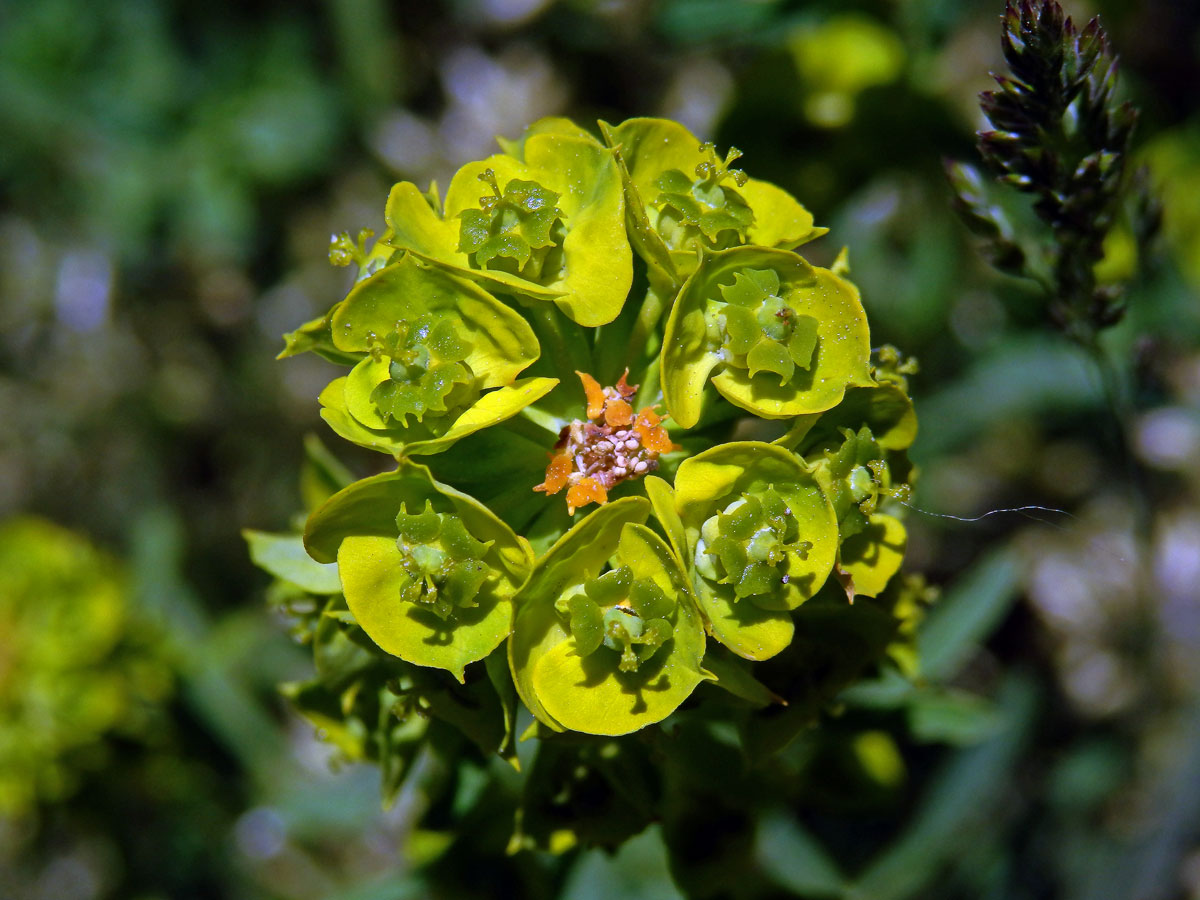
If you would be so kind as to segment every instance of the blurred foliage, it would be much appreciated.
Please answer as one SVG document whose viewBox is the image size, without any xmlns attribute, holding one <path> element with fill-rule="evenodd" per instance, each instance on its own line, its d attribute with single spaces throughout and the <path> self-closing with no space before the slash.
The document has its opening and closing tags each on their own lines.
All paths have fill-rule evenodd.
<svg viewBox="0 0 1200 900">
<path fill-rule="evenodd" d="M 79 536 L 39 519 L 15 518 L 0 524 L 0 747 L 0 815 L 25 815 L 39 802 L 61 802 L 77 789 L 83 771 L 103 769 L 108 748 L 103 743 L 111 732 L 128 739 L 144 738 L 154 727 L 154 707 L 169 698 L 173 676 L 155 632 L 136 617 L 130 603 L 128 578 L 117 561 L 99 552 Z"/>
<path fill-rule="evenodd" d="M 462 0 L 422 5 L 346 0 L 315 4 L 33 0 L 0 6 L 0 508 L 49 516 L 124 557 L 137 614 L 155 623 L 177 687 L 147 739 L 106 728 L 104 769 L 80 766 L 72 795 L 0 822 L 0 895 L 7 897 L 305 897 L 642 896 L 743 892 L 775 896 L 1168 898 L 1200 896 L 1196 582 L 1200 581 L 1200 279 L 1196 266 L 1200 14 L 1193 3 L 1100 0 L 1066 7 L 1078 23 L 1098 11 L 1121 62 L 1121 95 L 1143 111 L 1131 143 L 1164 200 L 1163 241 L 1137 257 L 1124 320 L 1104 335 L 1132 410 L 1114 426 L 1090 359 L 1044 328 L 1042 294 L 986 268 L 954 214 L 940 159 L 971 159 L 988 70 L 1002 71 L 999 2 L 728 0 Z M 328 373 L 305 358 L 272 363 L 279 333 L 321 312 L 349 286 L 322 258 L 330 233 L 378 222 L 377 199 L 394 180 L 439 181 L 521 123 L 559 112 L 581 120 L 662 114 L 744 154 L 746 168 L 794 193 L 832 233 L 811 247 L 827 266 L 847 244 L 877 345 L 896 343 L 922 360 L 911 384 L 923 428 L 912 452 L 923 476 L 909 519 L 909 561 L 945 593 L 917 630 L 925 682 L 886 678 L 855 690 L 779 756 L 780 780 L 736 758 L 719 729 L 689 721 L 692 768 L 674 784 L 640 786 L 638 756 L 620 760 L 618 783 L 659 792 L 674 812 L 609 855 L 600 849 L 504 856 L 517 789 L 502 759 L 447 771 L 438 751 L 421 754 L 389 812 L 379 812 L 379 776 L 364 766 L 329 772 L 329 749 L 277 703 L 274 684 L 308 679 L 312 666 L 253 601 L 267 586 L 246 559 L 238 528 L 288 529 L 304 432 L 324 429 L 311 404 Z M 562 759 L 530 758 L 526 741 L 517 758 L 560 772 L 561 793 L 544 798 L 531 825 L 553 834 L 557 801 L 625 802 L 603 774 L 576 781 Z M 704 800 L 714 773 L 747 788 L 733 806 Z M 360 478 L 376 471 L 367 451 L 322 464 Z M 1130 274 L 1132 253 L 1115 239 L 1104 248 L 1114 278 Z M 843 53 L 823 58 L 820 34 L 862 36 Z M 831 104 L 837 122 L 810 115 Z"/>
</svg>

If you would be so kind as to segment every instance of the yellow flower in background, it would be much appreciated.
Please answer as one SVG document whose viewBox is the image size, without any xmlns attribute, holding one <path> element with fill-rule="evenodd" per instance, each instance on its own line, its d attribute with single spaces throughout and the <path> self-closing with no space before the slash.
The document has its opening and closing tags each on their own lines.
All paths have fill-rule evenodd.
<svg viewBox="0 0 1200 900">
<path fill-rule="evenodd" d="M 854 117 L 856 96 L 867 88 L 896 81 L 906 60 L 904 46 L 894 32 L 865 16 L 849 14 L 834 17 L 822 23 L 799 27 L 789 38 L 788 45 L 804 92 L 803 112 L 813 125 L 829 128 L 843 127 Z"/>
<path fill-rule="evenodd" d="M 1161 133 L 1142 150 L 1141 158 L 1149 166 L 1152 180 L 1165 201 L 1163 211 L 1163 233 L 1177 263 L 1192 287 L 1200 287 L 1200 205 L 1193 199 L 1200 195 L 1200 127 L 1183 127 Z"/>
</svg>

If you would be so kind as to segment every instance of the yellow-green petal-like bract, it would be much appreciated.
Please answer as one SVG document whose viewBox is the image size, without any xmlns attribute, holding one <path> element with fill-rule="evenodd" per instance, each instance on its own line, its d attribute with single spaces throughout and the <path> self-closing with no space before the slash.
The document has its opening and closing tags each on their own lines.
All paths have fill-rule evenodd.
<svg viewBox="0 0 1200 900">
<path fill-rule="evenodd" d="M 654 118 L 633 118 L 615 126 L 600 123 L 605 139 L 619 155 L 628 176 L 626 183 L 627 202 L 639 217 L 644 216 L 651 235 L 639 235 L 639 250 L 652 264 L 666 253 L 677 270 L 687 273 L 695 267 L 696 248 L 692 246 L 674 246 L 663 218 L 663 179 L 673 173 L 689 181 L 698 178 L 697 168 L 711 164 L 709 148 L 682 125 L 673 121 Z M 725 206 L 723 192 L 730 192 L 729 199 L 748 208 L 753 217 L 736 243 L 791 249 L 825 234 L 827 229 L 814 226 L 812 215 L 786 191 L 770 183 L 742 175 L 737 182 L 728 181 L 715 197 L 705 193 L 703 186 L 696 184 L 691 190 L 705 206 Z"/>
<path fill-rule="evenodd" d="M 580 522 L 546 553 L 517 599 L 518 612 L 510 647 L 510 662 L 519 694 L 540 721 L 555 729 L 607 735 L 627 734 L 667 717 L 707 677 L 700 665 L 704 652 L 704 631 L 682 567 L 672 548 L 643 524 L 650 509 L 643 498 L 625 498 L 601 507 Z"/>
<path fill-rule="evenodd" d="M 396 471 L 359 481 L 336 493 L 308 519 L 304 545 L 317 561 L 336 561 L 347 604 L 356 621 L 380 648 L 413 664 L 445 669 L 462 681 L 465 666 L 488 655 L 510 634 L 512 622 L 512 597 L 530 573 L 533 558 L 527 544 L 480 502 L 432 479 L 425 467 L 406 462 Z M 483 551 L 468 561 L 476 578 L 469 602 L 443 617 L 432 607 L 412 600 L 412 553 L 419 553 L 418 564 L 449 553 L 447 540 L 431 535 L 426 543 L 408 550 L 396 518 L 402 514 L 416 519 L 424 511 L 444 528 L 453 523 L 459 544 L 466 540 Z M 449 582 L 430 574 L 426 589 L 450 592 L 458 581 L 459 569 L 444 566 Z"/>
<path fill-rule="evenodd" d="M 682 462 L 676 474 L 675 502 L 687 541 L 689 570 L 696 595 L 714 638 L 748 659 L 765 659 L 778 653 L 790 643 L 793 628 L 789 613 L 820 590 L 833 567 L 838 547 L 837 521 L 831 504 L 802 460 L 778 446 L 757 442 L 721 444 Z"/>
<path fill-rule="evenodd" d="M 854 285 L 827 269 L 812 266 L 792 252 L 754 247 L 739 247 L 708 255 L 684 285 L 667 321 L 661 356 L 661 376 L 664 399 L 671 416 L 683 427 L 693 427 L 699 419 L 709 378 L 724 399 L 762 418 L 785 418 L 827 410 L 839 404 L 849 386 L 874 384 L 869 371 L 870 341 L 866 317 Z M 775 345 L 786 349 L 785 371 L 775 363 L 756 362 L 747 351 Z"/>
<path fill-rule="evenodd" d="M 515 294 L 535 300 L 552 300 L 570 319 L 588 328 L 611 322 L 619 313 L 632 284 L 632 252 L 625 228 L 625 200 L 620 174 L 610 152 L 594 139 L 553 127 L 541 130 L 534 126 L 523 140 L 507 144 L 519 157 L 501 153 L 466 165 L 451 179 L 442 212 L 436 211 L 414 185 L 405 182 L 394 186 L 385 211 L 390 231 L 382 238 L 397 250 L 407 250 L 502 293 Z M 544 266 L 531 277 L 491 265 L 479 266 L 461 246 L 462 216 L 486 205 L 493 197 L 493 182 L 502 191 L 516 181 L 529 183 L 556 194 L 562 231 Z"/>
</svg>

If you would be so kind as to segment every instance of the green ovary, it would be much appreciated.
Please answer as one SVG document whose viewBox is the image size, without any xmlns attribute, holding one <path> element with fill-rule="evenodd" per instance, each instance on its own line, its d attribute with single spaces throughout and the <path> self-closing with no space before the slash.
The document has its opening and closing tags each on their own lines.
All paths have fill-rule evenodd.
<svg viewBox="0 0 1200 900">
<path fill-rule="evenodd" d="M 772 487 L 760 492 L 743 495 L 703 523 L 695 555 L 696 569 L 702 577 L 719 584 L 732 585 L 735 600 L 760 597 L 775 593 L 789 578 L 789 552 L 804 558 L 812 544 L 799 540 L 797 523 L 786 502 Z"/>
<path fill-rule="evenodd" d="M 451 515 L 434 512 L 429 501 L 421 513 L 410 514 L 405 507 L 397 517 L 396 522 L 399 533 L 397 545 L 402 557 L 401 565 L 409 578 L 399 592 L 402 600 L 433 612 L 443 619 L 449 618 L 459 609 L 476 607 L 478 593 L 494 574 L 483 558 L 494 542 L 479 542 L 467 530 L 461 520 Z"/>
<path fill-rule="evenodd" d="M 700 147 L 708 158 L 696 167 L 694 180 L 678 169 L 665 171 L 654 183 L 661 192 L 653 204 L 659 211 L 656 229 L 667 245 L 674 250 L 718 250 L 746 244 L 748 230 L 754 221 L 753 211 L 736 189 L 746 183 L 747 175 L 728 166 L 742 154 L 732 147 L 725 160 L 720 160 L 710 142 Z"/>
<path fill-rule="evenodd" d="M 588 581 L 583 586 L 583 592 L 561 597 L 556 603 L 556 609 L 566 619 L 579 657 L 590 656 L 602 647 L 619 654 L 618 670 L 628 673 L 636 672 L 641 664 L 649 660 L 672 635 L 673 627 L 669 618 L 674 610 L 674 603 L 653 580 L 645 579 L 635 581 L 630 566 L 621 566 Z"/>
<path fill-rule="evenodd" d="M 798 373 L 811 368 L 818 343 L 817 320 L 810 316 L 797 314 L 780 295 L 779 275 L 771 269 L 746 269 L 736 273 L 733 284 L 719 287 L 724 301 L 709 299 L 706 315 L 710 342 L 728 366 L 747 370 L 751 378 L 763 371 L 777 375 L 781 386 L 787 385 Z"/>
<path fill-rule="evenodd" d="M 480 208 L 460 212 L 460 234 L 458 251 L 468 253 L 473 267 L 507 272 L 533 281 L 544 282 L 553 281 L 561 268 L 561 247 L 564 230 L 562 222 L 564 215 L 557 205 L 559 195 L 532 181 L 511 179 L 502 192 L 491 169 L 478 176 L 492 187 L 493 195 L 481 198 Z"/>
<path fill-rule="evenodd" d="M 428 415 L 436 417 L 461 409 L 474 401 L 479 393 L 475 378 L 466 360 L 472 349 L 450 318 L 438 318 L 434 313 L 426 313 L 415 319 L 398 321 L 393 332 L 372 342 L 371 355 L 377 364 L 388 359 L 387 377 L 376 386 L 371 395 L 371 400 L 383 415 L 390 417 L 403 426 L 410 414 L 420 422 Z"/>
</svg>

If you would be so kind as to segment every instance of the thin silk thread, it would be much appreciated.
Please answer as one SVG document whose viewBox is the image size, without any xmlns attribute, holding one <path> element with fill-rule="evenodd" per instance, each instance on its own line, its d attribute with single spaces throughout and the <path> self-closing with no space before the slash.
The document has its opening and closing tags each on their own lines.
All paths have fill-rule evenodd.
<svg viewBox="0 0 1200 900">
<path fill-rule="evenodd" d="M 1063 509 L 1032 505 L 1008 508 L 991 509 L 977 516 L 967 517 L 929 511 L 902 500 L 895 500 L 902 505 L 926 516 L 952 520 L 964 523 L 976 523 L 994 515 L 1008 513 L 1018 514 L 1030 520 L 1062 530 L 1066 530 L 1063 526 L 1048 519 L 1031 514 L 1031 512 L 1042 512 L 1062 515 L 1072 519 L 1076 518 L 1073 514 Z"/>
</svg>

